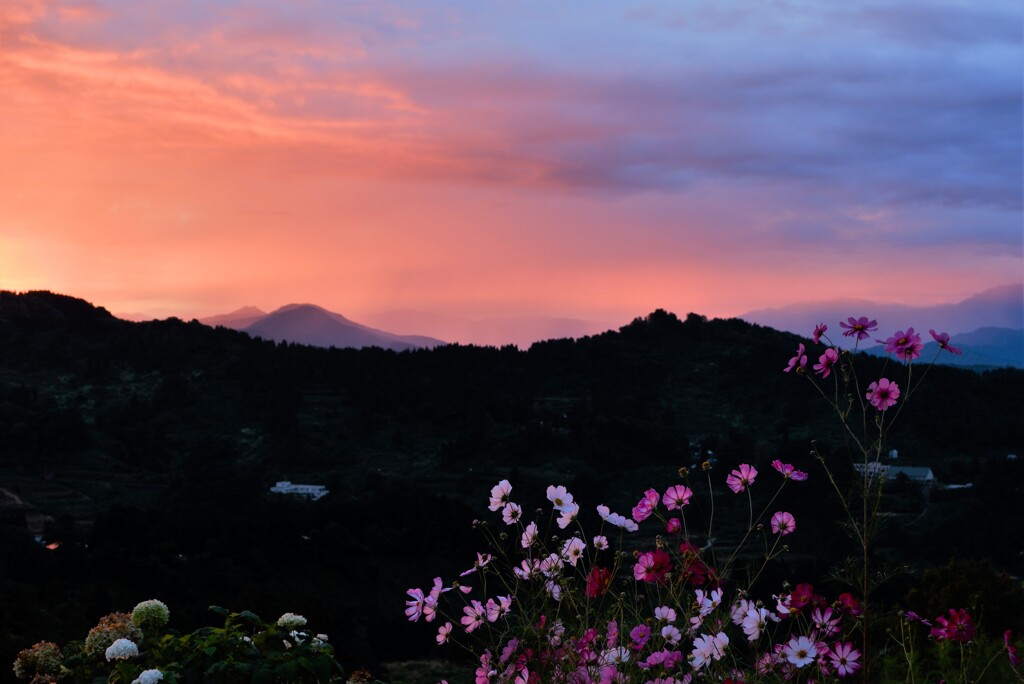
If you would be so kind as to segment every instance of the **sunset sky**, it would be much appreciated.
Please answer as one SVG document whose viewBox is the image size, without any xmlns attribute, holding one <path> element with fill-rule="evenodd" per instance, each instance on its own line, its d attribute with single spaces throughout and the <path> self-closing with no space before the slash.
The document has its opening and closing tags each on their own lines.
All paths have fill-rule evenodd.
<svg viewBox="0 0 1024 684">
<path fill-rule="evenodd" d="M 1020 3 L 940 0 L 842 3 L 793 0 L 734 2 L 397 2 L 172 0 L 1 0 L 0 22 L 0 289 L 47 289 L 85 298 L 114 312 L 192 318 L 254 305 L 267 311 L 290 302 L 314 302 L 354 318 L 400 308 L 470 317 L 536 314 L 624 322 L 657 308 L 722 316 L 794 302 L 849 296 L 921 305 L 960 300 L 989 287 L 1024 282 L 1022 207 L 1024 16 Z"/>
</svg>

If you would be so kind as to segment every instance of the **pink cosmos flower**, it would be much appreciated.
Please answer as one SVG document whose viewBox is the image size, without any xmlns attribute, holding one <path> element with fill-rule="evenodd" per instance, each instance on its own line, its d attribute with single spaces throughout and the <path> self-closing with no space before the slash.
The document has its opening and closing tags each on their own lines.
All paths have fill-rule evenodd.
<svg viewBox="0 0 1024 684">
<path fill-rule="evenodd" d="M 823 379 L 828 377 L 831 373 L 833 367 L 837 362 L 839 358 L 839 353 L 833 348 L 828 348 L 819 358 L 819 362 L 813 366 L 814 371 L 822 376 Z"/>
<path fill-rule="evenodd" d="M 695 639 L 693 644 L 692 659 L 692 663 L 695 670 L 699 670 L 712 660 L 720 660 L 724 654 L 729 641 L 728 636 L 721 632 L 714 636 L 708 635 L 702 635 Z"/>
<path fill-rule="evenodd" d="M 698 611 L 700 618 L 708 616 L 721 602 L 723 591 L 719 587 L 706 594 L 702 589 L 695 590 L 695 600 L 694 604 Z"/>
<path fill-rule="evenodd" d="M 436 638 L 438 645 L 442 645 L 448 642 L 450 634 L 453 628 L 452 623 L 447 621 L 445 624 L 440 626 Z"/>
<path fill-rule="evenodd" d="M 668 488 L 664 494 L 663 501 L 668 510 L 673 510 L 680 509 L 684 506 L 688 505 L 693 494 L 692 490 L 684 485 L 673 485 Z"/>
<path fill-rule="evenodd" d="M 660 606 L 655 608 L 654 613 L 655 620 L 663 620 L 669 623 L 673 623 L 677 620 L 677 615 L 674 609 L 668 606 Z"/>
<path fill-rule="evenodd" d="M 884 411 L 893 406 L 896 402 L 900 395 L 900 390 L 897 383 L 889 380 L 885 378 L 881 378 L 878 382 L 873 382 L 869 385 L 866 397 L 870 402 L 874 406 L 880 411 Z"/>
<path fill-rule="evenodd" d="M 1011 665 L 1015 668 L 1021 667 L 1022 660 L 1018 650 L 1011 640 L 1012 634 L 1012 630 L 1006 630 L 1003 635 L 1004 643 Z"/>
<path fill-rule="evenodd" d="M 572 503 L 562 509 L 560 516 L 555 520 L 560 529 L 565 529 L 577 516 L 579 509 L 578 504 Z"/>
<path fill-rule="evenodd" d="M 811 618 L 812 622 L 817 630 L 819 630 L 821 636 L 830 637 L 840 632 L 840 616 L 833 617 L 833 610 L 829 607 L 817 607 L 812 611 Z"/>
<path fill-rule="evenodd" d="M 510 494 L 512 487 L 508 480 L 501 480 L 496 486 L 492 488 L 490 493 L 489 510 L 496 511 L 510 501 Z"/>
<path fill-rule="evenodd" d="M 849 337 L 857 337 L 858 341 L 869 337 L 869 333 L 877 329 L 877 321 L 868 319 L 867 317 L 861 317 L 857 319 L 849 316 L 848 323 L 840 322 L 840 327 L 844 329 L 843 335 Z"/>
<path fill-rule="evenodd" d="M 931 635 L 940 640 L 948 640 L 966 643 L 973 639 L 976 629 L 972 619 L 964 609 L 955 610 L 951 608 L 949 612 L 949 618 L 941 616 L 934 621 L 939 625 L 931 629 Z"/>
<path fill-rule="evenodd" d="M 782 370 L 785 372 L 789 372 L 795 369 L 799 373 L 804 372 L 807 364 L 807 358 L 805 352 L 805 346 L 800 342 L 795 356 L 790 359 L 787 366 Z"/>
<path fill-rule="evenodd" d="M 661 629 L 661 635 L 669 644 L 674 645 L 678 644 L 682 637 L 682 635 L 678 628 L 672 625 L 667 625 Z"/>
<path fill-rule="evenodd" d="M 586 546 L 584 541 L 578 537 L 573 537 L 564 543 L 561 552 L 562 558 L 570 563 L 575 568 L 579 560 L 583 557 Z"/>
<path fill-rule="evenodd" d="M 488 599 L 485 609 L 488 622 L 495 622 L 500 618 L 505 616 L 511 611 L 511 596 L 497 596 L 497 602 L 492 599 Z"/>
<path fill-rule="evenodd" d="M 520 566 L 513 568 L 513 573 L 522 580 L 529 580 L 541 574 L 541 561 L 538 559 L 525 559 L 521 561 Z"/>
<path fill-rule="evenodd" d="M 418 621 L 422 616 L 425 603 L 425 596 L 422 589 L 417 588 L 407 590 L 407 594 L 413 599 L 406 602 L 406 608 L 405 613 L 410 621 Z"/>
<path fill-rule="evenodd" d="M 610 620 L 608 623 L 606 633 L 606 647 L 610 649 L 618 647 L 618 643 L 620 634 L 619 625 L 616 620 Z"/>
<path fill-rule="evenodd" d="M 513 638 L 508 641 L 503 649 L 499 658 L 499 663 L 504 664 L 514 655 L 518 648 L 520 643 L 518 639 Z"/>
<path fill-rule="evenodd" d="M 911 610 L 907 610 L 904 615 L 907 620 L 913 622 L 919 622 L 927 626 L 931 627 L 932 623 L 915 612 Z"/>
<path fill-rule="evenodd" d="M 632 516 L 635 521 L 642 522 L 651 515 L 658 504 L 660 499 L 659 494 L 653 489 L 647 489 L 643 497 L 632 510 Z"/>
<path fill-rule="evenodd" d="M 738 626 L 741 624 L 748 610 L 755 607 L 755 603 L 748 599 L 742 598 L 734 602 L 730 609 L 730 617 L 733 623 Z"/>
<path fill-rule="evenodd" d="M 741 464 L 738 469 L 733 469 L 727 478 L 726 483 L 731 490 L 735 493 L 740 493 L 747 487 L 753 484 L 758 472 L 754 467 L 748 464 Z"/>
<path fill-rule="evenodd" d="M 606 550 L 609 546 L 608 541 L 606 536 L 602 535 L 598 535 L 593 538 L 593 544 L 595 549 L 599 550 Z"/>
<path fill-rule="evenodd" d="M 795 531 L 795 519 L 793 515 L 787 512 L 778 511 L 771 517 L 771 528 L 773 533 L 785 536 Z"/>
<path fill-rule="evenodd" d="M 668 520 L 666 526 L 666 534 L 679 534 L 682 530 L 682 523 L 680 518 L 673 517 Z"/>
<path fill-rule="evenodd" d="M 813 333 L 813 340 L 814 344 L 819 344 L 822 335 L 827 331 L 828 327 L 825 323 L 820 323 L 815 326 Z"/>
<path fill-rule="evenodd" d="M 477 559 L 473 567 L 459 574 L 461 578 L 475 572 L 480 568 L 484 567 L 490 563 L 493 558 L 492 554 L 482 554 L 477 551 Z"/>
<path fill-rule="evenodd" d="M 524 531 L 521 538 L 521 544 L 522 548 L 528 548 L 537 540 L 539 531 L 535 522 L 531 522 Z"/>
<path fill-rule="evenodd" d="M 502 517 L 506 525 L 512 525 L 519 521 L 522 515 L 522 509 L 518 504 L 512 503 L 507 503 L 502 510 Z"/>
<path fill-rule="evenodd" d="M 756 641 L 760 636 L 762 631 L 769 620 L 779 621 L 766 609 L 752 605 L 746 612 L 743 617 L 741 622 L 741 626 L 749 641 Z"/>
<path fill-rule="evenodd" d="M 962 354 L 962 350 L 949 344 L 949 336 L 946 332 L 941 333 L 937 333 L 930 328 L 929 332 L 932 337 L 939 345 L 941 349 L 948 351 L 955 355 L 959 355 Z"/>
<path fill-rule="evenodd" d="M 669 554 L 660 548 L 652 552 L 647 552 L 640 554 L 634 567 L 634 576 L 637 581 L 644 581 L 650 583 L 657 583 L 662 584 L 666 583 L 665 576 L 671 569 L 671 560 Z"/>
<path fill-rule="evenodd" d="M 787 661 L 791 663 L 798 668 L 804 667 L 814 662 L 818 652 L 816 643 L 806 636 L 801 636 L 797 637 L 793 637 L 786 645 L 783 650 Z"/>
<path fill-rule="evenodd" d="M 862 666 L 858 661 L 861 654 L 856 648 L 855 650 L 850 642 L 837 642 L 827 654 L 839 677 L 844 677 L 853 673 Z"/>
<path fill-rule="evenodd" d="M 478 600 L 473 599 L 469 606 L 463 608 L 465 614 L 460 621 L 467 633 L 470 633 L 484 624 L 486 612 L 484 605 Z"/>
<path fill-rule="evenodd" d="M 475 672 L 475 684 L 488 684 L 493 676 L 497 674 L 495 670 L 491 666 L 492 655 L 489 651 L 485 651 L 480 657 L 480 665 Z"/>
<path fill-rule="evenodd" d="M 806 481 L 808 477 L 807 473 L 795 469 L 792 464 L 782 463 L 778 458 L 771 463 L 770 465 L 786 478 L 795 481 Z"/>
<path fill-rule="evenodd" d="M 920 335 L 916 334 L 913 327 L 909 327 L 906 331 L 899 330 L 892 336 L 883 341 L 877 340 L 880 343 L 885 344 L 885 348 L 886 352 L 891 353 L 903 360 L 910 361 L 920 356 L 923 345 L 921 341 Z"/>
<path fill-rule="evenodd" d="M 452 587 L 444 588 L 441 577 L 435 577 L 433 586 L 426 597 L 424 601 L 422 612 L 424 617 L 427 622 L 433 622 L 437 614 L 437 604 L 441 594 L 450 591 Z"/>
</svg>

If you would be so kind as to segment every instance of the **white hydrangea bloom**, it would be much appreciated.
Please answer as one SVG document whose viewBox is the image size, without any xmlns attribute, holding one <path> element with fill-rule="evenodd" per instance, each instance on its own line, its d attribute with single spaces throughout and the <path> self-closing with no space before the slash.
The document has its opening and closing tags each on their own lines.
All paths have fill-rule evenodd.
<svg viewBox="0 0 1024 684">
<path fill-rule="evenodd" d="M 304 626 L 307 624 L 306 618 L 300 615 L 288 612 L 284 614 L 278 619 L 277 624 L 280 627 L 291 630 Z"/>
<path fill-rule="evenodd" d="M 137 679 L 133 680 L 132 684 L 155 684 L 163 679 L 163 673 L 157 669 L 150 669 L 142 672 Z"/>
<path fill-rule="evenodd" d="M 111 661 L 117 659 L 127 659 L 133 657 L 138 656 L 139 652 L 136 644 L 128 639 L 120 638 L 113 642 L 105 651 L 106 660 Z"/>
<path fill-rule="evenodd" d="M 166 604 L 156 598 L 138 603 L 133 610 L 131 615 L 133 623 L 139 626 L 148 625 L 163 626 L 167 624 L 169 620 L 169 609 Z"/>
</svg>

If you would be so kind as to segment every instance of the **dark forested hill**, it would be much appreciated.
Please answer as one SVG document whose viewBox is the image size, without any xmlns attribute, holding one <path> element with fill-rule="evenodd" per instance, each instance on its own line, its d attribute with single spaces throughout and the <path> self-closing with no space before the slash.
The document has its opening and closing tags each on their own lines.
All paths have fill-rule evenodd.
<svg viewBox="0 0 1024 684">
<path fill-rule="evenodd" d="M 119 320 L 81 300 L 44 292 L 0 293 L 0 486 L 49 519 L 46 538 L 63 544 L 55 553 L 22 539 L 17 516 L 6 516 L 5 547 L 23 550 L 0 555 L 0 588 L 25 612 L 0 612 L 0 647 L 62 636 L 53 630 L 88 628 L 98 612 L 156 596 L 180 604 L 182 621 L 200 621 L 208 604 L 310 612 L 366 659 L 382 658 L 373 631 L 385 625 L 400 632 L 404 586 L 426 584 L 436 570 L 464 565 L 473 540 L 466 525 L 486 505 L 487 491 L 499 478 L 510 478 L 524 498 L 541 497 L 546 484 L 561 483 L 575 490 L 577 499 L 627 508 L 647 486 L 663 486 L 680 466 L 690 466 L 713 454 L 719 480 L 740 461 L 766 465 L 774 457 L 796 463 L 812 473 L 819 467 L 809 455 L 811 440 L 839 464 L 848 463 L 839 427 L 806 379 L 781 372 L 799 342 L 808 340 L 737 320 L 709 320 L 691 313 L 684 320 L 661 310 L 595 337 L 544 342 L 527 350 L 456 345 L 398 353 L 379 349 L 324 349 L 251 339 L 246 333 L 173 319 L 140 323 Z M 1006 455 L 1024 451 L 1024 424 L 1015 415 L 1024 406 L 1024 371 L 1002 370 L 982 373 L 934 366 L 891 433 L 903 463 L 930 466 L 942 482 L 975 482 L 974 497 L 955 504 L 973 517 L 951 516 L 934 506 L 920 513 L 940 517 L 945 543 L 918 520 L 897 546 L 911 551 L 917 560 L 930 560 L 929 545 L 946 543 L 957 536 L 958 554 L 989 557 L 1008 568 L 1020 565 L 1020 550 L 994 536 L 1016 523 L 984 524 L 1020 508 L 1021 481 Z M 269 498 L 266 490 L 278 479 L 327 485 L 332 494 L 314 504 Z M 836 536 L 827 513 L 808 533 L 826 541 Z M 886 361 L 861 355 L 865 377 L 878 378 Z M 792 502 L 793 511 L 830 509 L 823 498 Z M 907 371 L 889 366 L 885 372 L 900 382 Z M 1000 489 L 998 498 L 984 496 L 983 486 Z M 31 620 L 28 605 L 44 606 Z"/>
</svg>

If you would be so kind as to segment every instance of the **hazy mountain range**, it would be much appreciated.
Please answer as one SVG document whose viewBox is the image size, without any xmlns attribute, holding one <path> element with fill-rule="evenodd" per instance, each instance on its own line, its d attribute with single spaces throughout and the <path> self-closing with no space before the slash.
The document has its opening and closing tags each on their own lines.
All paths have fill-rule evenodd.
<svg viewBox="0 0 1024 684">
<path fill-rule="evenodd" d="M 525 316 L 501 318 L 475 319 L 410 310 L 395 310 L 366 316 L 366 325 L 356 323 L 341 315 L 311 304 L 289 304 L 269 314 L 254 306 L 247 306 L 232 312 L 198 319 L 204 324 L 242 330 L 266 339 L 285 340 L 319 346 L 351 347 L 376 346 L 399 350 L 412 347 L 430 347 L 450 341 L 481 346 L 501 346 L 513 344 L 525 349 L 538 340 L 576 338 L 616 328 L 617 324 L 562 317 Z M 393 330 L 414 330 L 418 334 L 396 334 Z M 305 310 L 296 315 L 295 309 Z"/>
<path fill-rule="evenodd" d="M 231 312 L 199 319 L 204 324 L 240 330 L 262 338 L 325 347 L 357 347 L 376 346 L 397 351 L 441 345 L 451 340 L 467 344 L 498 346 L 513 344 L 525 349 L 534 342 L 546 339 L 578 338 L 616 328 L 618 324 L 571 318 L 531 316 L 474 319 L 410 310 L 397 310 L 367 315 L 363 324 L 314 304 L 288 304 L 269 313 L 250 305 Z M 870 353 L 885 354 L 873 339 L 883 339 L 897 330 L 913 325 L 927 343 L 922 358 L 930 361 L 938 348 L 926 332 L 931 328 L 952 334 L 952 344 L 966 350 L 964 355 L 938 354 L 938 363 L 978 367 L 1024 367 L 1024 289 L 1014 284 L 990 289 L 956 303 L 917 307 L 853 299 L 798 303 L 777 308 L 756 310 L 739 316 L 741 320 L 809 337 L 815 323 L 828 322 L 830 339 L 837 344 L 848 344 L 850 339 L 842 337 L 838 322 L 850 316 L 868 316 L 880 322 L 877 336 L 861 347 Z"/>
<path fill-rule="evenodd" d="M 833 343 L 848 346 L 851 342 L 849 338 L 843 338 L 838 323 L 850 317 L 866 316 L 879 322 L 879 330 L 867 344 L 861 343 L 861 348 L 872 354 L 885 355 L 883 347 L 875 344 L 875 340 L 884 339 L 898 330 L 914 327 L 926 343 L 921 359 L 930 363 L 939 349 L 928 333 L 929 328 L 952 335 L 951 344 L 964 350 L 963 355 L 939 354 L 936 362 L 950 365 L 980 367 L 1011 367 L 1024 368 L 1024 288 L 1018 285 L 1007 285 L 989 289 L 956 303 L 916 307 L 854 299 L 799 303 L 777 308 L 752 311 L 739 317 L 747 321 L 809 337 L 816 323 L 825 322 L 829 327 L 828 336 Z"/>
<path fill-rule="evenodd" d="M 874 302 L 860 299 L 845 299 L 798 303 L 776 308 L 756 310 L 739 316 L 743 320 L 802 335 L 810 335 L 816 323 L 823 322 L 838 333 L 838 321 L 844 321 L 849 317 L 867 316 L 878 321 L 883 338 L 898 330 L 911 326 L 927 335 L 927 330 L 931 328 L 954 335 L 970 332 L 986 327 L 1024 329 L 1024 286 L 1013 284 L 989 289 L 958 302 L 919 307 Z"/>
</svg>

